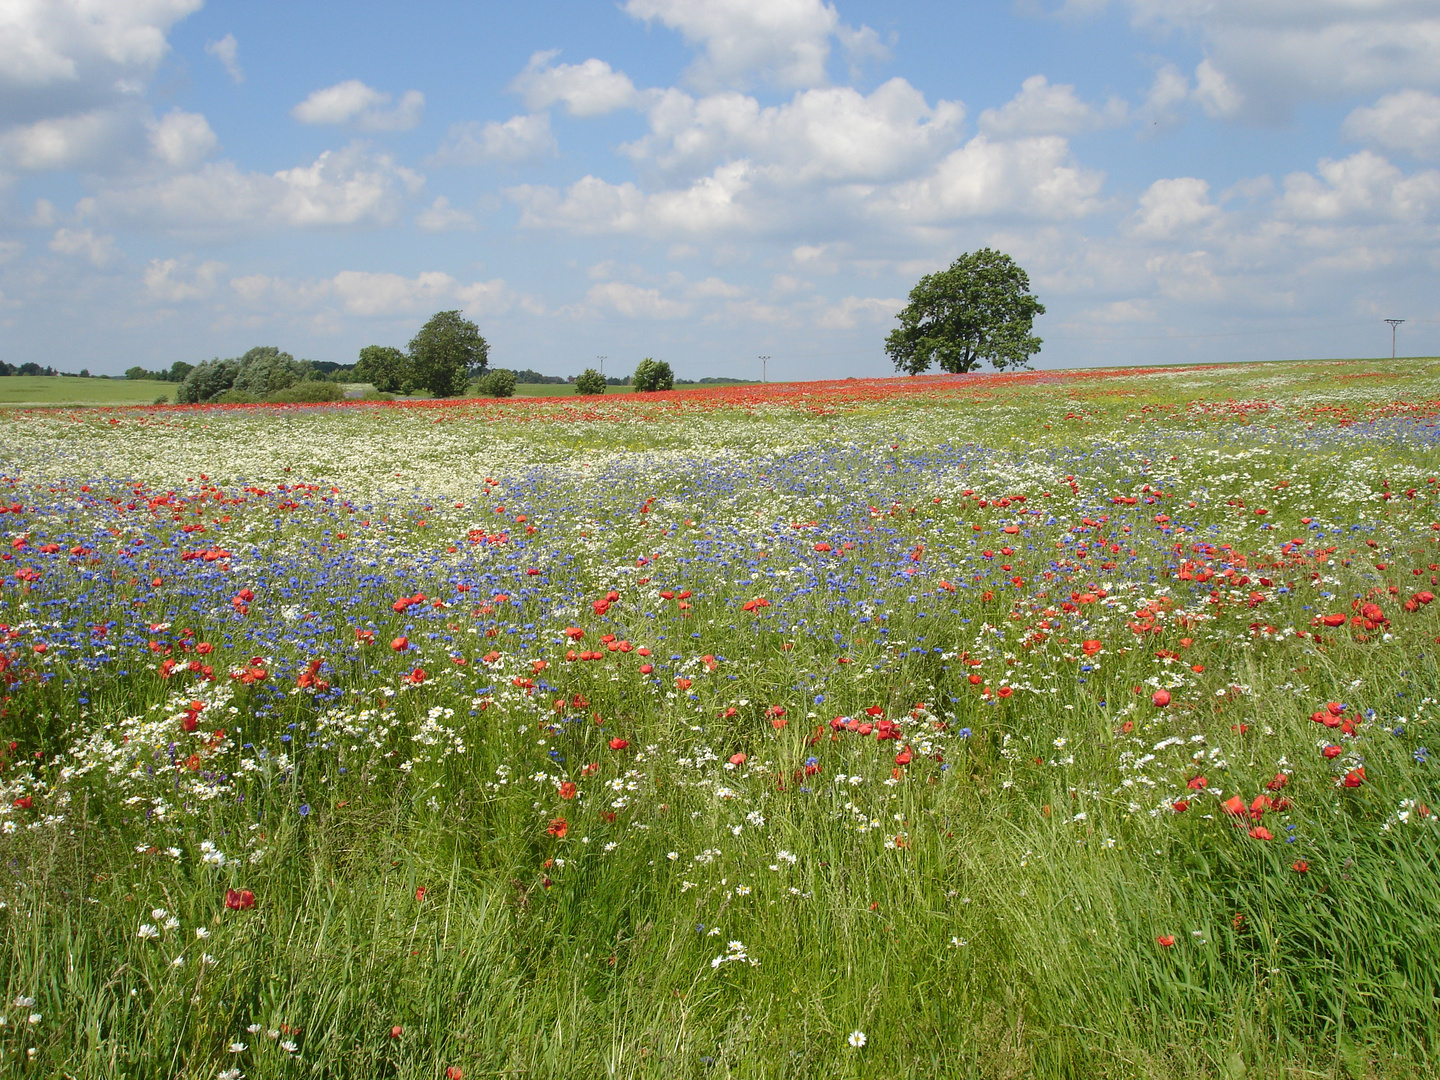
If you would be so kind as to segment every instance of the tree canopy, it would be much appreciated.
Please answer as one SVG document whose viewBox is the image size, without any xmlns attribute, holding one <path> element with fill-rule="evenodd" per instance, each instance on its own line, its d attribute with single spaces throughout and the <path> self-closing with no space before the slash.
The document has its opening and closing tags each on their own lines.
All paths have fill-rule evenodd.
<svg viewBox="0 0 1440 1080">
<path fill-rule="evenodd" d="M 400 349 L 388 346 L 371 345 L 361 349 L 354 370 L 354 376 L 357 382 L 367 382 L 373 385 L 376 391 L 388 393 L 408 393 L 413 389 L 409 358 Z"/>
<path fill-rule="evenodd" d="M 576 393 L 580 395 L 593 395 L 605 393 L 607 384 L 604 376 L 594 368 L 588 368 L 575 379 Z"/>
<path fill-rule="evenodd" d="M 668 391 L 674 388 L 674 376 L 670 365 L 664 361 L 658 361 L 646 356 L 638 365 L 632 377 L 632 384 L 638 392 Z"/>
<path fill-rule="evenodd" d="M 462 396 L 472 379 L 484 373 L 488 360 L 488 346 L 475 323 L 464 318 L 459 309 L 435 313 L 408 344 L 414 385 L 428 390 L 436 397 Z"/>
<path fill-rule="evenodd" d="M 1031 333 L 1034 318 L 1046 309 L 1030 292 L 1028 274 L 1007 255 L 987 247 L 957 258 L 948 269 L 923 276 L 909 294 L 909 304 L 896 315 L 902 325 L 887 336 L 885 349 L 898 371 L 914 375 L 926 371 L 936 362 L 943 371 L 957 374 L 973 370 L 986 360 L 997 369 L 1028 366 L 1030 356 L 1041 348 L 1042 340 Z"/>
</svg>

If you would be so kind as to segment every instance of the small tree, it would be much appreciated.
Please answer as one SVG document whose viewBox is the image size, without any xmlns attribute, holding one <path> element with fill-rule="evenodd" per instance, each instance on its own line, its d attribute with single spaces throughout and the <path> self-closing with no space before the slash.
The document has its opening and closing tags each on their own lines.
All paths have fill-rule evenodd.
<svg viewBox="0 0 1440 1080">
<path fill-rule="evenodd" d="M 459 310 L 436 312 L 409 343 L 409 352 L 416 386 L 425 388 L 437 397 L 449 397 L 463 394 L 471 379 L 483 373 L 488 363 L 488 346 L 475 323 L 464 318 Z"/>
<path fill-rule="evenodd" d="M 668 363 L 647 357 L 638 364 L 631 381 L 637 392 L 667 391 L 673 389 L 674 383 L 673 371 Z"/>
<path fill-rule="evenodd" d="M 604 376 L 597 370 L 593 368 L 587 368 L 575 381 L 576 392 L 580 395 L 591 395 L 604 394 L 606 390 L 606 382 Z"/>
<path fill-rule="evenodd" d="M 1006 254 L 985 248 L 961 256 L 946 270 L 924 276 L 910 292 L 908 305 L 896 315 L 902 325 L 887 337 L 885 347 L 897 370 L 914 375 L 926 371 L 936 361 L 942 370 L 952 373 L 969 372 L 987 360 L 997 369 L 1028 366 L 1029 357 L 1040 349 L 1041 339 L 1031 334 L 1034 317 L 1045 313 L 1045 308 L 1030 292 L 1029 276 Z"/>
<path fill-rule="evenodd" d="M 233 385 L 239 369 L 239 361 L 234 359 L 223 360 L 217 358 L 200 363 L 192 369 L 177 389 L 176 402 L 184 404 L 206 402 L 229 390 Z"/>
<path fill-rule="evenodd" d="M 479 395 L 484 397 L 507 398 L 514 396 L 517 381 L 516 372 L 504 368 L 491 370 L 478 381 L 476 388 Z"/>
<path fill-rule="evenodd" d="M 355 381 L 371 383 L 377 392 L 396 393 L 408 393 L 413 387 L 413 380 L 408 356 L 398 348 L 372 345 L 361 349 L 354 370 Z"/>
<path fill-rule="evenodd" d="M 144 368 L 140 366 L 133 366 L 125 371 L 125 376 L 127 380 L 144 380 L 150 378 L 150 373 Z"/>
<path fill-rule="evenodd" d="M 232 389 L 261 398 L 276 392 L 287 389 L 304 380 L 309 373 L 309 365 L 302 361 L 297 361 L 289 352 L 283 352 L 273 345 L 251 348 L 238 361 L 239 366 Z"/>
</svg>

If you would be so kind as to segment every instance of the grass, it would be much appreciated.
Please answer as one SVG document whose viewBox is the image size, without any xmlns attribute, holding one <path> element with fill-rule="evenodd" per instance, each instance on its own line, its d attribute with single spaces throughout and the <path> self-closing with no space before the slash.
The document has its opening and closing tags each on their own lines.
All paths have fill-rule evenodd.
<svg viewBox="0 0 1440 1080">
<path fill-rule="evenodd" d="M 18 1075 L 125 1076 L 1116 1077 L 1421 1077 L 1435 1074 L 1440 959 L 1434 764 L 1440 564 L 1440 363 L 1375 361 L 776 386 L 580 403 L 497 402 L 238 410 L 57 411 L 8 418 L 3 668 L 0 947 L 6 958 L 0 1069 Z"/>
<path fill-rule="evenodd" d="M 175 384 L 148 380 L 130 380 L 52 376 L 17 376 L 0 377 L 0 405 L 149 405 L 162 395 L 174 400 Z"/>
</svg>

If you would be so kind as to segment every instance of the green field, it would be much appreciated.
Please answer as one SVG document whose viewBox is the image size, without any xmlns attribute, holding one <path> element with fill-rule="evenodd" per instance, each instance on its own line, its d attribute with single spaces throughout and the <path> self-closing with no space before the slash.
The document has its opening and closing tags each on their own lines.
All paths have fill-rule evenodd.
<svg viewBox="0 0 1440 1080">
<path fill-rule="evenodd" d="M 173 401 L 176 384 L 147 380 L 128 380 L 58 376 L 33 376 L 17 375 L 0 377 L 0 405 L 149 405 L 162 395 Z"/>
<path fill-rule="evenodd" d="M 1440 360 L 1381 360 L 857 380 L 677 394 L 270 409 L 10 410 L 0 414 L 6 544 L 0 555 L 0 1076 L 150 1079 L 540 1077 L 1063 1080 L 1420 1080 L 1440 1074 L 1440 541 Z"/>
</svg>

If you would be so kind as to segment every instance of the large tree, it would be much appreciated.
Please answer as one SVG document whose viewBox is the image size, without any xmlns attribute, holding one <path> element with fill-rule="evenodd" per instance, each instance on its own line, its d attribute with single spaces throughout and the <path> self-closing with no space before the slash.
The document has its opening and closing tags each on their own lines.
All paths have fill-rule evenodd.
<svg viewBox="0 0 1440 1080">
<path fill-rule="evenodd" d="M 409 358 L 399 348 L 371 345 L 361 349 L 354 370 L 355 381 L 372 384 L 376 391 L 391 393 L 408 393 L 413 389 Z"/>
<path fill-rule="evenodd" d="M 896 315 L 902 325 L 886 338 L 886 350 L 897 370 L 914 375 L 928 370 L 933 362 L 949 373 L 969 372 L 987 360 L 997 369 L 1028 366 L 1029 357 L 1040 349 L 1041 339 L 1031 334 L 1034 317 L 1046 313 L 1043 305 L 1031 294 L 1028 274 L 1007 255 L 987 247 L 957 258 L 948 269 L 923 276 L 909 294 L 909 304 Z"/>
<path fill-rule="evenodd" d="M 441 311 L 430 318 L 408 345 L 415 385 L 427 389 L 437 397 L 459 396 L 464 393 L 470 381 L 484 372 L 488 361 L 488 346 L 475 323 L 464 318 L 459 310 Z"/>
<path fill-rule="evenodd" d="M 657 361 L 647 356 L 640 361 L 632 377 L 632 384 L 638 392 L 672 391 L 674 384 L 674 376 L 670 365 L 664 361 Z"/>
</svg>

